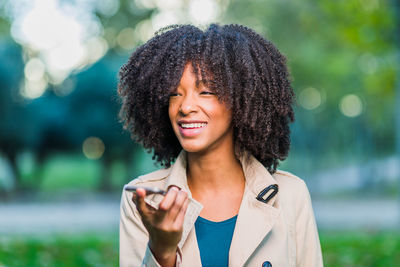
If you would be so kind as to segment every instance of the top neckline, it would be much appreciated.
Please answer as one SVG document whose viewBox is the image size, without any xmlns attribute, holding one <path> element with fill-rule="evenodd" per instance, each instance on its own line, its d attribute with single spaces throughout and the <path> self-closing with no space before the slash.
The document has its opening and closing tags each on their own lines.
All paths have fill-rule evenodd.
<svg viewBox="0 0 400 267">
<path fill-rule="evenodd" d="M 218 225 L 222 224 L 226 224 L 231 223 L 235 221 L 236 221 L 238 215 L 236 215 L 231 218 L 221 221 L 211 221 L 204 218 L 200 216 L 198 216 L 197 220 L 202 223 L 215 225 L 218 224 Z"/>
</svg>

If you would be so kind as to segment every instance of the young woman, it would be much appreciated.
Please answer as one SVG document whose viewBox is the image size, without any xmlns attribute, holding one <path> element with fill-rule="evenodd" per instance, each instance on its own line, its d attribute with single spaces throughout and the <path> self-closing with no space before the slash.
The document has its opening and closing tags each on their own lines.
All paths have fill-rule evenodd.
<svg viewBox="0 0 400 267">
<path fill-rule="evenodd" d="M 310 267 L 323 265 L 318 234 L 307 187 L 301 179 L 289 173 L 277 170 L 278 161 L 286 158 L 289 150 L 289 124 L 294 118 L 292 106 L 294 95 L 290 84 L 285 58 L 274 45 L 252 30 L 240 25 L 211 25 L 205 32 L 191 25 L 167 27 L 137 49 L 120 71 L 119 93 L 122 99 L 121 116 L 134 139 L 154 154 L 154 158 L 166 168 L 134 179 L 130 184 L 141 187 L 133 194 L 124 190 L 121 203 L 120 234 L 120 266 L 126 266 L 280 266 L 299 266 Z M 145 187 L 155 187 L 165 190 L 166 194 L 146 194 Z"/>
</svg>

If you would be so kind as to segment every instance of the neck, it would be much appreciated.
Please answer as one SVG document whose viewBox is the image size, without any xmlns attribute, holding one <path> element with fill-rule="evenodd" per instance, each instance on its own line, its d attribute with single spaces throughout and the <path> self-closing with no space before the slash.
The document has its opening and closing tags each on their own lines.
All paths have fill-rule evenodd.
<svg viewBox="0 0 400 267">
<path fill-rule="evenodd" d="M 194 153 L 188 153 L 187 156 L 188 163 L 187 168 L 187 174 L 189 187 L 192 192 L 218 191 L 225 190 L 231 190 L 236 187 L 240 186 L 240 187 L 244 186 L 244 176 L 240 162 L 236 159 L 233 146 L 229 149 L 220 150 L 208 152 L 204 154 Z"/>
</svg>

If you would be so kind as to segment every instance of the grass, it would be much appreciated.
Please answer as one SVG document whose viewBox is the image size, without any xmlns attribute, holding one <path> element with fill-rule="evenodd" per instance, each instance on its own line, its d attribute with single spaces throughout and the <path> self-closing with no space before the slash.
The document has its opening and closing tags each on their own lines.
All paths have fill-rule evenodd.
<svg viewBox="0 0 400 267">
<path fill-rule="evenodd" d="M 41 185 L 41 190 L 46 192 L 47 191 L 67 189 L 74 189 L 78 188 L 82 190 L 91 190 L 95 189 L 98 182 L 96 178 L 100 176 L 99 161 L 90 160 L 83 157 L 75 157 L 57 156 L 48 161 L 43 171 L 43 181 Z"/>
<path fill-rule="evenodd" d="M 79 154 L 55 154 L 50 157 L 39 167 L 32 153 L 24 153 L 20 158 L 18 163 L 22 177 L 21 177 L 24 187 L 43 193 L 51 192 L 80 191 L 85 192 L 98 190 L 101 176 L 106 172 L 110 179 L 112 190 L 120 192 L 123 185 L 135 177 L 159 169 L 153 163 L 149 154 L 142 150 L 138 150 L 133 161 L 128 166 L 120 160 L 114 160 L 111 165 L 109 170 L 103 169 L 104 163 L 101 159 L 93 160 L 87 158 Z"/>
<path fill-rule="evenodd" d="M 358 266 L 369 267 L 390 267 L 399 266 L 400 260 L 400 232 L 323 232 L 320 237 L 325 266 L 339 266 L 354 267 Z"/>
<path fill-rule="evenodd" d="M 28 156 L 22 157 L 19 164 L 22 177 L 21 177 L 25 187 L 44 192 L 62 191 L 69 190 L 77 190 L 90 191 L 96 189 L 98 182 L 98 178 L 101 174 L 100 163 L 98 160 L 91 160 L 79 155 L 59 154 L 61 155 L 54 155 L 45 161 L 42 166 L 37 165 L 33 156 Z"/>
<path fill-rule="evenodd" d="M 25 237 L 0 237 L 0 266 L 14 267 L 23 266 L 39 267 L 54 266 L 58 267 L 71 266 L 118 266 L 118 237 L 117 233 L 104 233 L 100 234 L 88 233 L 81 235 L 60 235 L 43 238 Z M 366 267 L 383 267 L 399 266 L 400 258 L 400 232 L 321 232 L 320 237 L 322 246 L 324 261 L 326 267 L 340 266 L 353 267 L 359 266 Z"/>
<path fill-rule="evenodd" d="M 109 266 L 118 266 L 118 234 L 102 234 L 90 234 L 67 236 L 55 236 L 43 238 L 25 237 L 9 238 L 0 238 L 0 266 L 13 267 L 25 266 L 38 267 L 55 266 L 60 267 L 79 266 L 94 266 L 98 267 Z"/>
</svg>

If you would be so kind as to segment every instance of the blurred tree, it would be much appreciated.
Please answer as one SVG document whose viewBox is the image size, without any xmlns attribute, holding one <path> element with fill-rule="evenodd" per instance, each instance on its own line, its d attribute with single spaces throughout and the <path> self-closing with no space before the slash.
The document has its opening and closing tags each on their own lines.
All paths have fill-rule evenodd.
<svg viewBox="0 0 400 267">
<path fill-rule="evenodd" d="M 39 137 L 32 150 L 37 151 L 39 166 L 54 152 L 65 152 L 82 153 L 82 147 L 85 140 L 91 137 L 99 138 L 105 147 L 103 151 L 92 151 L 93 157 L 102 159 L 104 169 L 101 173 L 99 188 L 103 191 L 111 190 L 111 177 L 110 168 L 113 160 L 121 160 L 128 166 L 131 161 L 135 146 L 128 136 L 122 130 L 122 126 L 118 121 L 119 103 L 117 97 L 117 72 L 123 61 L 123 57 L 110 52 L 107 56 L 86 70 L 72 76 L 61 85 L 55 86 L 43 96 L 32 101 L 27 107 L 27 113 L 31 114 L 33 123 L 39 132 L 35 135 Z M 69 87 L 75 88 L 71 93 Z"/>
<path fill-rule="evenodd" d="M 101 7 L 101 3 L 98 4 L 99 8 L 95 10 L 95 14 L 100 20 L 105 31 L 105 35 L 104 36 L 107 40 L 109 44 L 115 44 L 116 38 L 118 33 L 127 28 L 134 28 L 141 22 L 145 20 L 150 18 L 152 14 L 157 10 L 155 9 L 149 9 L 136 5 L 137 1 L 127 0 L 114 0 L 116 7 L 114 12 L 106 12 L 102 11 Z M 114 47 L 113 45 L 110 46 Z"/>
<path fill-rule="evenodd" d="M 22 186 L 16 160 L 17 155 L 25 150 L 33 150 L 36 155 L 37 165 L 39 169 L 47 158 L 55 152 L 71 153 L 82 153 L 82 146 L 85 140 L 90 137 L 97 137 L 104 143 L 105 149 L 98 156 L 103 162 L 104 170 L 99 185 L 100 189 L 106 191 L 111 189 L 111 181 L 110 167 L 113 160 L 122 160 L 128 167 L 134 153 L 135 145 L 126 133 L 122 130 L 122 126 L 118 120 L 118 112 L 120 104 L 117 95 L 117 73 L 125 58 L 112 52 L 88 69 L 71 77 L 58 87 L 54 86 L 41 97 L 29 101 L 23 98 L 18 94 L 19 88 L 15 86 L 21 78 L 22 62 L 19 49 L 13 45 L 4 53 L 0 53 L 0 84 L 2 88 L 0 92 L 0 149 L 7 157 L 12 165 L 15 173 L 17 189 L 21 189 Z M 37 174 L 35 185 L 40 188 L 40 179 L 43 175 Z M 1 57 L 7 55 L 9 61 Z M 75 89 L 69 93 L 71 85 Z"/>
<path fill-rule="evenodd" d="M 9 37 L 9 33 L 10 25 L 8 21 L 6 20 L 0 15 L 0 35 L 2 38 L 3 39 L 7 37 Z"/>
<path fill-rule="evenodd" d="M 20 177 L 17 166 L 17 154 L 26 146 L 27 146 L 31 137 L 26 135 L 26 130 L 24 123 L 25 119 L 24 112 L 24 103 L 19 94 L 19 87 L 21 79 L 23 76 L 23 61 L 21 55 L 21 48 L 10 40 L 8 39 L 4 39 L 0 41 L 0 152 L 4 153 L 8 160 L 13 170 L 17 185 L 20 186 Z"/>
<path fill-rule="evenodd" d="M 83 143 L 90 137 L 96 137 L 104 146 L 104 152 L 94 156 L 102 158 L 104 168 L 98 184 L 101 190 L 107 191 L 111 189 L 111 178 L 110 169 L 111 163 L 115 160 L 123 161 L 127 165 L 131 162 L 136 146 L 122 129 L 122 125 L 118 121 L 119 102 L 117 95 L 117 73 L 122 64 L 126 61 L 130 51 L 116 42 L 119 33 L 126 28 L 134 29 L 137 24 L 150 17 L 153 11 L 137 7 L 134 1 L 122 0 L 111 2 L 108 9 L 100 4 L 94 9 L 95 15 L 101 20 L 104 30 L 104 38 L 107 40 L 109 51 L 100 61 L 71 76 L 61 84 L 50 84 L 47 90 L 41 97 L 34 99 L 28 99 L 21 96 L 21 89 L 24 79 L 24 62 L 36 54 L 28 49 L 22 48 L 10 39 L 10 17 L 5 15 L 4 8 L 7 2 L 0 4 L 0 139 L 0 151 L 6 155 L 14 171 L 16 190 L 24 189 L 17 162 L 17 156 L 24 151 L 34 151 L 38 170 L 47 158 L 55 152 L 71 153 L 82 153 Z M 37 172 L 35 186 L 40 187 L 41 174 Z M 131 30 L 128 34 L 135 34 Z"/>
<path fill-rule="evenodd" d="M 321 1 L 279 1 L 267 0 L 263 1 L 253 0 L 248 1 L 232 0 L 226 14 L 225 21 L 234 21 L 254 28 L 276 44 L 287 57 L 294 81 L 293 85 L 298 97 L 297 120 L 293 126 L 293 154 L 301 154 L 316 158 L 323 154 L 328 159 L 330 165 L 334 159 L 337 163 L 343 163 L 350 159 L 381 155 L 389 155 L 394 153 L 394 101 L 397 52 L 394 40 L 395 36 L 395 27 L 393 10 L 389 0 L 366 1 L 359 0 Z"/>
<path fill-rule="evenodd" d="M 104 191 L 110 190 L 111 186 L 111 175 L 110 171 L 112 162 L 115 160 L 123 161 L 127 167 L 132 162 L 134 151 L 137 147 L 122 128 L 122 124 L 119 122 L 118 115 L 120 104 L 117 94 L 117 72 L 126 59 L 122 56 L 111 51 L 104 58 L 87 70 L 77 74 L 77 75 L 70 78 L 76 81 L 75 90 L 65 98 L 69 106 L 69 113 L 67 117 L 66 128 L 62 131 L 69 131 L 74 140 L 74 144 L 81 147 L 86 138 L 94 136 L 102 140 L 105 146 L 104 154 L 101 158 L 104 168 L 100 182 L 100 189 Z"/>
</svg>

